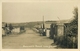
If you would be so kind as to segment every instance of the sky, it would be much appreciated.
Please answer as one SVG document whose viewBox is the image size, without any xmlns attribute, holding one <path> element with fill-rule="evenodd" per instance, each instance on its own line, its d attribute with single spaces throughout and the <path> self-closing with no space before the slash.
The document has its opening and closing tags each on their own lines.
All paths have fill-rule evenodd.
<svg viewBox="0 0 80 51">
<path fill-rule="evenodd" d="M 45 21 L 50 20 L 54 21 L 55 20 L 59 20 L 58 18 L 59 16 L 60 20 L 66 20 L 72 18 L 73 16 L 73 11 L 76 6 L 77 8 L 77 4 L 79 3 L 75 2 L 3 2 L 2 5 L 2 22 L 16 23 L 25 22 L 40 21 L 44 20 L 43 19 L 43 15 L 44 17 L 44 19 Z"/>
</svg>

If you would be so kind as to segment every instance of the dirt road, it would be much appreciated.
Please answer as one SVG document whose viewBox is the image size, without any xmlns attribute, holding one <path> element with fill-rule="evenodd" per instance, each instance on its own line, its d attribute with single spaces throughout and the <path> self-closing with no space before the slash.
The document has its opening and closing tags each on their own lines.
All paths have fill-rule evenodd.
<svg viewBox="0 0 80 51">
<path fill-rule="evenodd" d="M 41 48 L 39 49 L 44 49 L 53 48 L 54 50 L 55 46 L 50 45 L 53 43 L 53 40 L 50 39 L 45 36 L 40 36 L 40 34 L 33 31 L 34 30 L 28 29 L 27 28 L 26 32 L 25 32 L 21 34 L 16 35 L 18 34 L 12 34 L 8 36 L 3 37 L 2 40 L 2 48 L 5 49 L 28 49 L 26 48 L 30 49 L 35 48 L 33 49 Z"/>
</svg>

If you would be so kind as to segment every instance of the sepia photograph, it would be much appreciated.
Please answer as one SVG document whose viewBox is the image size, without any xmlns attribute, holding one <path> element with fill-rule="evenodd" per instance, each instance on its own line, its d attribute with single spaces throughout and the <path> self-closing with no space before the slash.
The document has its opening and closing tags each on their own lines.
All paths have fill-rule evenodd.
<svg viewBox="0 0 80 51">
<path fill-rule="evenodd" d="M 78 49 L 78 3 L 76 2 L 48 2 L 44 1 L 46 2 L 2 2 L 2 49 Z"/>
</svg>

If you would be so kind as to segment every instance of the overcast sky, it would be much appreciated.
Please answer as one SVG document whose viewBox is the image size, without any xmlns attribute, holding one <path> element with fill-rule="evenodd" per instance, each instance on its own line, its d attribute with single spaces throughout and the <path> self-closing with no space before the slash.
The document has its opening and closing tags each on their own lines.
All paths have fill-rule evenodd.
<svg viewBox="0 0 80 51">
<path fill-rule="evenodd" d="M 48 20 L 54 20 L 52 21 L 57 20 L 59 19 L 56 17 L 58 17 L 62 20 L 69 19 L 73 17 L 73 13 L 72 13 L 74 9 L 74 7 L 78 6 L 77 5 L 77 2 L 3 2 L 2 5 L 2 21 L 5 22 L 15 23 L 24 22 L 38 21 L 42 21 L 42 17 L 44 16 L 45 21 Z"/>
</svg>

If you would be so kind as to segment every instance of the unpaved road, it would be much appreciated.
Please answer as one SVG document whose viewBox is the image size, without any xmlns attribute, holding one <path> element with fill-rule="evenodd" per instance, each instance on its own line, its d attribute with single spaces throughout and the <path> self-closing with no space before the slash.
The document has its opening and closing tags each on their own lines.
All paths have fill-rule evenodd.
<svg viewBox="0 0 80 51">
<path fill-rule="evenodd" d="M 32 48 L 36 49 L 41 48 L 39 49 L 44 49 L 53 48 L 54 50 L 55 46 L 50 45 L 53 43 L 53 40 L 48 38 L 45 36 L 40 36 L 40 34 L 33 31 L 34 30 L 28 29 L 27 28 L 26 32 L 25 32 L 21 34 L 16 35 L 18 34 L 12 34 L 8 36 L 3 37 L 2 40 L 2 48 L 5 49 L 32 49 Z"/>
</svg>

